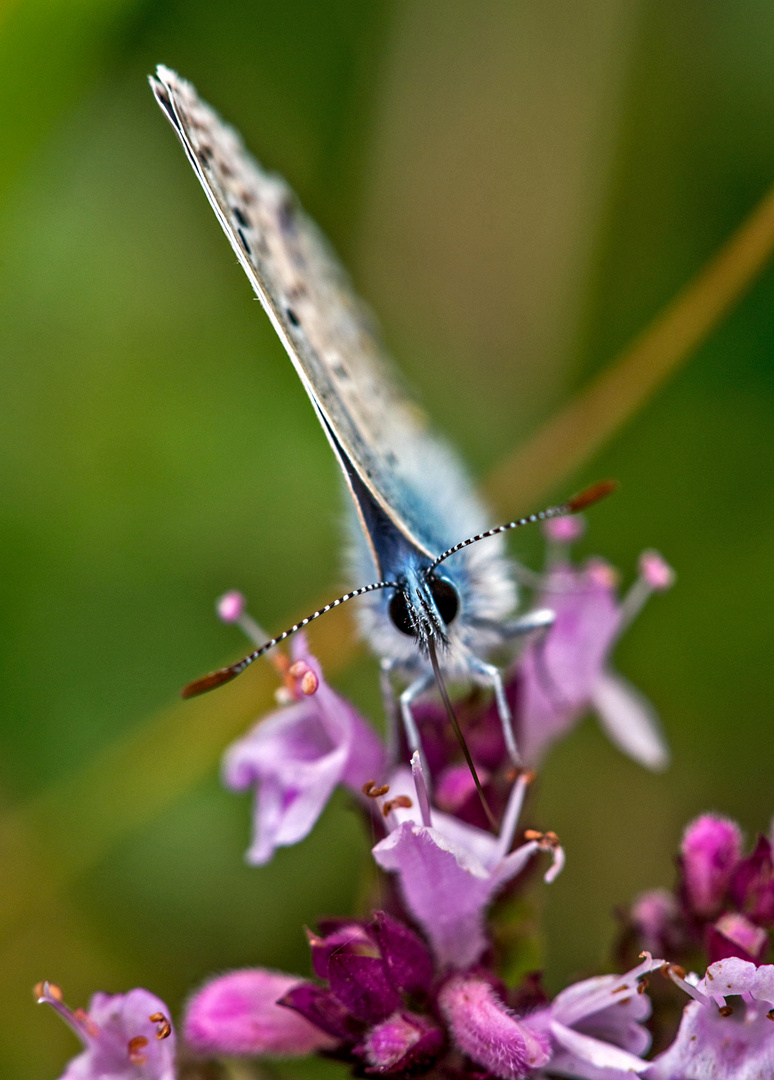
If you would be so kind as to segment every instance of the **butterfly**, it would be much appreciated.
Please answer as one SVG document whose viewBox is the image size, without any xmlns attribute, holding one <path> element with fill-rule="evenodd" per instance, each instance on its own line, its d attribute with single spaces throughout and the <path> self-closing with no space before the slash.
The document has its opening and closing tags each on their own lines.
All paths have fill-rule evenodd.
<svg viewBox="0 0 774 1080">
<path fill-rule="evenodd" d="M 402 388 L 381 343 L 371 313 L 358 296 L 328 242 L 302 209 L 284 179 L 265 171 L 246 150 L 239 135 L 200 98 L 192 85 L 162 65 L 149 80 L 156 100 L 175 131 L 221 225 L 290 358 L 340 466 L 352 503 L 350 568 L 356 580 L 369 581 L 308 616 L 237 663 L 192 682 L 182 693 L 189 697 L 228 682 L 269 649 L 326 612 L 355 597 L 362 597 L 358 612 L 361 630 L 379 657 L 386 697 L 393 701 L 393 680 L 402 681 L 397 703 L 411 753 L 422 749 L 412 706 L 436 681 L 454 723 L 442 678 L 492 687 L 509 757 L 517 766 L 520 762 L 502 676 L 490 659 L 509 639 L 551 627 L 553 613 L 544 607 L 513 618 L 517 586 L 503 547 L 503 533 L 524 524 L 578 511 L 608 493 L 614 485 L 603 481 L 560 506 L 480 532 L 487 515 L 460 460 Z"/>
</svg>

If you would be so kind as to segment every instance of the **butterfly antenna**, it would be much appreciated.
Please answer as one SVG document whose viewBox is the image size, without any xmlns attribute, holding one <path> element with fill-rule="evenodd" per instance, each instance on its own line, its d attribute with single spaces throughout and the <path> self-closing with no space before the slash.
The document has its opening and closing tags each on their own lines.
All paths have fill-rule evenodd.
<svg viewBox="0 0 774 1080">
<path fill-rule="evenodd" d="M 396 582 L 382 581 L 360 587 L 339 597 L 279 634 L 233 665 L 219 669 L 188 684 L 181 690 L 181 696 L 186 699 L 197 696 L 230 682 L 269 650 L 329 611 L 354 598 L 381 589 L 399 587 Z"/>
<path fill-rule="evenodd" d="M 434 560 L 425 573 L 430 574 L 440 564 L 456 552 L 481 540 L 523 526 L 577 513 L 613 493 L 618 487 L 617 481 L 605 480 L 592 485 L 561 504 L 482 532 L 466 539 L 449 548 Z"/>
<path fill-rule="evenodd" d="M 433 639 L 428 638 L 428 650 L 435 678 L 446 713 L 463 752 L 467 764 L 475 784 L 483 809 L 492 828 L 496 831 L 499 826 L 488 804 L 471 755 L 448 694 L 441 672 Z"/>
</svg>

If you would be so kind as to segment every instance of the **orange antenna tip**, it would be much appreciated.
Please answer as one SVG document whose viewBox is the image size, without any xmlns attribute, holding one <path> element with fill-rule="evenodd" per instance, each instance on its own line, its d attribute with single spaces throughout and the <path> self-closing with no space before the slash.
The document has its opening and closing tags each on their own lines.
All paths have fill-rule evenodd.
<svg viewBox="0 0 774 1080">
<path fill-rule="evenodd" d="M 616 480 L 608 479 L 591 485 L 568 500 L 565 504 L 569 513 L 578 513 L 616 491 L 619 485 Z"/>
<path fill-rule="evenodd" d="M 229 667 L 218 670 L 198 679 L 193 681 L 181 689 L 181 697 L 186 699 L 198 696 L 219 687 L 232 680 L 240 673 L 232 668 Z"/>
</svg>

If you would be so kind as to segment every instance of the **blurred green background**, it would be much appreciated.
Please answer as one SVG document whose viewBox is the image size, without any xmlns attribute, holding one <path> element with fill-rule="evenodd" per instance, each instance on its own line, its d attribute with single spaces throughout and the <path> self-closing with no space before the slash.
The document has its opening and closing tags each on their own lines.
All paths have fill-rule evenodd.
<svg viewBox="0 0 774 1080">
<path fill-rule="evenodd" d="M 606 364 L 701 267 L 774 181 L 774 7 L 764 0 L 553 0 L 391 2 L 346 0 L 7 0 L 0 7 L 0 387 L 0 544 L 2 601 L 0 808 L 0 1074 L 22 1080 L 56 1078 L 77 1044 L 54 1016 L 33 1006 L 29 987 L 43 977 L 60 982 L 71 1005 L 85 1004 L 93 991 L 148 986 L 178 1014 L 186 992 L 209 973 L 255 962 L 307 972 L 302 923 L 353 909 L 368 848 L 344 799 L 337 799 L 311 837 L 261 871 L 244 867 L 250 803 L 220 789 L 218 752 L 253 717 L 265 671 L 189 706 L 175 704 L 179 685 L 241 652 L 239 635 L 214 620 L 212 600 L 230 586 L 243 588 L 262 623 L 278 630 L 340 586 L 340 495 L 336 468 L 313 414 L 144 79 L 159 60 L 180 70 L 236 126 L 266 165 L 284 172 L 351 268 L 416 394 L 483 477 Z M 643 546 L 658 546 L 679 572 L 678 588 L 653 602 L 619 647 L 615 663 L 658 705 L 675 755 L 670 771 L 654 778 L 623 759 L 588 722 L 554 752 L 542 774 L 533 817 L 562 836 L 569 866 L 546 897 L 546 973 L 552 988 L 604 961 L 614 930 L 612 910 L 642 888 L 672 882 L 672 856 L 687 818 L 710 807 L 738 817 L 749 833 L 767 828 L 774 806 L 770 736 L 773 609 L 774 272 L 768 269 L 702 348 L 594 461 L 539 501 L 610 474 L 622 481 L 621 495 L 594 510 L 585 550 L 606 555 L 629 575 Z M 373 664 L 360 659 L 337 673 L 335 683 L 378 717 Z M 519 535 L 512 549 L 535 564 L 540 538 Z M 333 657 L 346 620 L 335 613 L 324 657 Z"/>
</svg>

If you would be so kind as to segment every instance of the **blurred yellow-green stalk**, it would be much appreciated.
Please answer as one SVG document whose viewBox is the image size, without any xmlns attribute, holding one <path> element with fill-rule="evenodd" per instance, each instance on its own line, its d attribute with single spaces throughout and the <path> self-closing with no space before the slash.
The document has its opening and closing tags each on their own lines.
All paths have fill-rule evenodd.
<svg viewBox="0 0 774 1080">
<path fill-rule="evenodd" d="M 0 807 L 0 1074 L 19 1080 L 54 1080 L 78 1046 L 54 1015 L 33 1006 L 30 986 L 44 977 L 62 984 L 71 1005 L 85 1004 L 92 991 L 149 987 L 178 1015 L 185 993 L 210 972 L 256 963 L 307 972 L 302 924 L 356 905 L 368 845 L 344 799 L 336 800 L 311 838 L 261 871 L 244 867 L 250 805 L 218 786 L 218 753 L 265 702 L 269 676 L 257 672 L 198 704 L 176 704 L 179 685 L 240 653 L 240 637 L 214 620 L 213 598 L 232 586 L 247 592 L 254 614 L 273 631 L 335 593 L 341 583 L 339 483 L 334 462 L 307 401 L 148 89 L 145 76 L 160 61 L 178 69 L 235 125 L 264 163 L 286 175 L 352 270 L 416 394 L 484 479 L 581 391 L 708 261 L 774 182 L 774 7 L 763 0 L 481 0 L 225 0 L 6 0 L 0 8 L 0 549 L 2 601 Z M 659 707 L 675 756 L 670 771 L 654 778 L 620 757 L 587 722 L 552 755 L 542 773 L 534 815 L 566 844 L 568 868 L 546 896 L 545 965 L 551 988 L 604 962 L 614 931 L 613 909 L 642 888 L 671 882 L 673 853 L 688 817 L 706 808 L 735 815 L 749 832 L 767 828 L 774 806 L 771 735 L 774 627 L 774 273 L 768 269 L 666 385 L 580 470 L 569 450 L 552 488 L 514 480 L 513 510 L 525 510 L 608 474 L 621 480 L 621 495 L 593 510 L 585 550 L 606 555 L 629 576 L 641 547 L 657 546 L 678 570 L 678 587 L 652 603 L 618 649 L 617 664 Z M 339 686 L 380 721 L 374 666 L 360 654 L 353 663 L 347 621 L 337 613 L 319 636 Z M 535 564 L 540 537 L 518 535 L 513 550 Z M 500 487 L 498 515 L 511 512 Z"/>
</svg>

